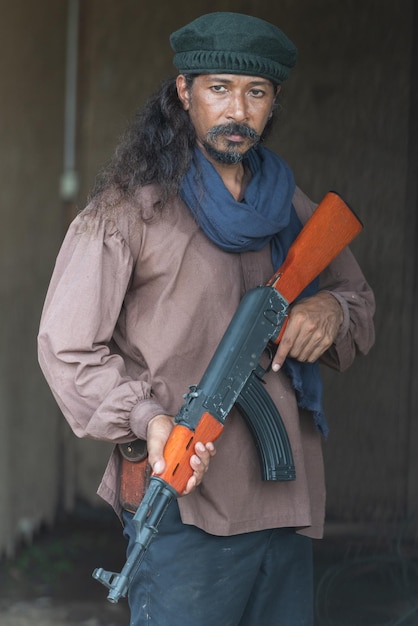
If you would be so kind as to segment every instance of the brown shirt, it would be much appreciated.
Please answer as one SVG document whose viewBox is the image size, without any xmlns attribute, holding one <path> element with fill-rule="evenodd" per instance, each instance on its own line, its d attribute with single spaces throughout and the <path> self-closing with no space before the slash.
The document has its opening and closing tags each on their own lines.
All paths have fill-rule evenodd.
<svg viewBox="0 0 418 626">
<path fill-rule="evenodd" d="M 222 251 L 207 239 L 181 200 L 174 201 L 162 214 L 154 212 L 159 190 L 150 185 L 140 191 L 133 202 L 126 202 L 106 211 L 89 207 L 73 221 L 60 250 L 46 299 L 39 332 L 39 358 L 42 369 L 60 408 L 76 435 L 117 443 L 127 442 L 137 437 L 145 439 L 149 420 L 159 413 L 176 414 L 190 385 L 198 383 L 245 291 L 267 281 L 273 272 L 269 247 L 257 252 L 233 254 Z M 292 526 L 312 537 L 322 536 L 325 505 L 325 489 L 320 435 L 316 430 L 311 416 L 297 407 L 294 392 L 285 374 L 269 372 L 266 376 L 267 388 L 281 414 L 289 435 L 296 467 L 296 481 L 269 483 L 261 481 L 259 462 L 253 440 L 240 414 L 234 408 L 216 445 L 217 452 L 201 485 L 191 495 L 179 499 L 182 520 L 214 534 L 225 535 L 275 527 Z M 330 291 L 340 301 L 344 314 L 344 321 L 334 346 L 324 356 L 325 363 L 342 370 L 349 366 L 356 355 L 367 353 L 374 341 L 373 323 L 374 297 L 350 251 L 346 249 L 320 277 L 320 288 Z M 97 492 L 118 511 L 119 457 L 115 449 Z M 315 206 L 297 189 L 294 199 L 295 208 L 304 223 Z M 139 205 L 145 219 L 137 217 Z"/>
</svg>

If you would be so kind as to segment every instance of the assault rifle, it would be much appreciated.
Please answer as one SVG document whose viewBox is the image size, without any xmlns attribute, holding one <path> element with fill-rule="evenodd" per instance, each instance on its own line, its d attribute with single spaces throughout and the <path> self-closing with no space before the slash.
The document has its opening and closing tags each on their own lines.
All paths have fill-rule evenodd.
<svg viewBox="0 0 418 626">
<path fill-rule="evenodd" d="M 292 453 L 286 431 L 276 408 L 263 386 L 262 377 L 265 372 L 259 361 L 264 352 L 279 342 L 286 324 L 289 306 L 297 297 L 362 230 L 362 224 L 341 197 L 334 192 L 328 192 L 291 246 L 283 264 L 266 284 L 248 291 L 242 300 L 199 384 L 191 386 L 183 404 L 175 418 L 175 424 L 164 450 L 166 468 L 163 474 L 151 476 L 149 486 L 133 518 L 136 534 L 135 544 L 120 574 L 96 568 L 92 576 L 109 589 L 108 600 L 114 603 L 126 595 L 132 577 L 140 565 L 170 502 L 183 492 L 191 475 L 190 458 L 194 453 L 194 444 L 200 441 L 204 443 L 214 441 L 221 435 L 226 418 L 235 404 L 244 416 L 255 438 L 261 462 L 263 480 L 293 480 L 295 476 Z"/>
</svg>

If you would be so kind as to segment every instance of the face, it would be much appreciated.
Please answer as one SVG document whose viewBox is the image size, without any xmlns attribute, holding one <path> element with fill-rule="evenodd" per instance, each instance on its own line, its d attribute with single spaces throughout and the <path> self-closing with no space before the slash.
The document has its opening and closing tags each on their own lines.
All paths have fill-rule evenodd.
<svg viewBox="0 0 418 626">
<path fill-rule="evenodd" d="M 273 84 L 269 80 L 259 77 L 228 74 L 203 74 L 196 77 L 191 88 L 187 88 L 186 79 L 182 74 L 177 77 L 177 86 L 179 98 L 189 115 L 195 129 L 198 145 L 213 162 L 224 164 L 239 163 L 248 151 L 260 141 L 260 137 L 270 117 L 279 90 L 275 91 Z"/>
</svg>

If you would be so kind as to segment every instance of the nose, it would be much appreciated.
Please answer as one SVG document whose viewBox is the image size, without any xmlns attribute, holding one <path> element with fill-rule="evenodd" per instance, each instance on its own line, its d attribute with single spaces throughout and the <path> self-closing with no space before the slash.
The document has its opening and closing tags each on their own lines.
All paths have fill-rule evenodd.
<svg viewBox="0 0 418 626">
<path fill-rule="evenodd" d="M 228 119 L 233 120 L 237 122 L 242 122 L 246 120 L 248 116 L 247 105 L 246 99 L 244 94 L 238 93 L 232 93 L 231 96 L 228 109 L 227 114 Z"/>
</svg>

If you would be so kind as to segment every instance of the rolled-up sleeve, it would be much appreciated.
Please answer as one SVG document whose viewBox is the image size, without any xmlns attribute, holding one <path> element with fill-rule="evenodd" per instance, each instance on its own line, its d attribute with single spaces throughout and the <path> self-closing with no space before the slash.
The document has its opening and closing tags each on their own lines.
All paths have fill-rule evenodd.
<svg viewBox="0 0 418 626">
<path fill-rule="evenodd" d="M 145 438 L 147 422 L 163 410 L 152 396 L 146 375 L 133 381 L 127 374 L 124 361 L 111 347 L 112 338 L 132 273 L 133 259 L 128 245 L 117 228 L 107 221 L 98 218 L 86 220 L 78 216 L 71 225 L 58 255 L 42 313 L 38 338 L 38 355 L 41 369 L 62 412 L 76 435 L 118 443 L 131 440 L 135 437 Z"/>
<path fill-rule="evenodd" d="M 320 278 L 320 289 L 328 291 L 339 301 L 343 311 L 344 317 L 342 325 L 334 343 L 328 351 L 321 357 L 321 361 L 325 364 L 341 371 L 346 370 L 357 356 L 366 355 L 374 344 L 375 338 L 374 324 L 373 320 L 375 309 L 375 301 L 373 292 L 366 280 L 355 258 L 348 247 L 336 258 L 322 274 Z"/>
<path fill-rule="evenodd" d="M 343 322 L 334 344 L 321 358 L 321 362 L 333 368 L 343 371 L 347 369 L 358 355 L 366 355 L 375 342 L 374 318 L 375 308 L 375 301 L 374 294 L 351 250 L 347 246 L 320 275 L 319 289 L 330 293 L 339 301 L 343 314 Z M 317 206 L 297 187 L 294 199 L 294 204 L 297 212 L 303 223 L 307 221 Z"/>
</svg>

